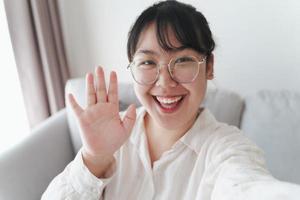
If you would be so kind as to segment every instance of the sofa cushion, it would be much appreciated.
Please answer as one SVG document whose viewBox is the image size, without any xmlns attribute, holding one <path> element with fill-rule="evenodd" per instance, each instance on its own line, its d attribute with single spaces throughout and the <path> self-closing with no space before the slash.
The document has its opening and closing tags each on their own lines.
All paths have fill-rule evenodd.
<svg viewBox="0 0 300 200">
<path fill-rule="evenodd" d="M 300 161 L 299 157 L 300 151 L 300 94 L 295 92 L 287 91 L 268 91 L 261 91 L 256 94 L 245 98 L 245 108 L 241 123 L 241 128 L 249 137 L 251 139 L 257 143 L 265 152 L 266 159 L 269 169 L 276 178 L 287 181 L 294 182 L 300 184 L 300 175 L 299 171 L 300 167 Z"/>
<path fill-rule="evenodd" d="M 240 96 L 233 92 L 222 89 L 208 89 L 203 103 L 215 116 L 217 120 L 239 127 L 240 123 L 241 114 L 243 109 L 243 100 Z M 137 107 L 141 105 L 135 95 L 134 89 L 132 84 L 128 83 L 120 83 L 119 88 L 120 110 L 125 110 L 131 103 L 135 103 Z M 85 82 L 84 78 L 80 78 L 76 79 L 72 79 L 67 82 L 65 90 L 66 95 L 69 93 L 73 93 L 78 102 L 81 106 L 85 107 L 86 103 L 85 94 Z M 68 101 L 66 102 L 68 121 L 75 153 L 79 150 L 82 144 L 79 134 L 79 129 L 74 114 L 71 109 Z"/>
</svg>

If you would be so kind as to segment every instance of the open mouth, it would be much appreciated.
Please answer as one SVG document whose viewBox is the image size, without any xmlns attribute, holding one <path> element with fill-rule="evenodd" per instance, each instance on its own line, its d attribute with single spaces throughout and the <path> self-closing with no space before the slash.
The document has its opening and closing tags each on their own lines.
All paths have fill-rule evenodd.
<svg viewBox="0 0 300 200">
<path fill-rule="evenodd" d="M 185 95 L 181 95 L 179 96 L 167 96 L 169 97 L 163 96 L 153 96 L 154 99 L 157 104 L 162 112 L 166 113 L 170 113 L 174 112 L 179 108 L 182 103 L 184 99 Z"/>
</svg>

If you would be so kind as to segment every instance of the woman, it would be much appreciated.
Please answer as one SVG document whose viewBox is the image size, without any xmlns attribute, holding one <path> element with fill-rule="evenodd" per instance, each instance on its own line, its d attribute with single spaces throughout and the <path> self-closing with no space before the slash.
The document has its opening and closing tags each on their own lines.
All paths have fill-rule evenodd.
<svg viewBox="0 0 300 200">
<path fill-rule="evenodd" d="M 176 1 L 166 1 L 155 4 L 144 11 L 138 18 L 129 33 L 127 49 L 130 63 L 129 67 L 135 81 L 134 88 L 137 96 L 143 106 L 136 110 L 135 105 L 130 105 L 126 113 L 119 114 L 119 104 L 117 82 L 117 76 L 115 72 L 111 73 L 107 92 L 102 67 L 96 68 L 95 72 L 97 79 L 95 86 L 93 75 L 89 73 L 86 77 L 88 106 L 84 109 L 80 107 L 74 97 L 70 93 L 69 100 L 80 125 L 83 146 L 74 160 L 51 183 L 42 198 L 47 199 L 188 199 L 198 199 L 204 200 L 213 199 L 277 199 L 297 199 L 296 193 L 300 194 L 299 189 L 294 185 L 277 181 L 267 171 L 261 151 L 242 134 L 237 128 L 218 122 L 206 108 L 199 108 L 206 92 L 207 80 L 213 79 L 213 69 L 214 57 L 212 53 L 215 45 L 212 35 L 205 17 L 193 7 Z"/>
</svg>

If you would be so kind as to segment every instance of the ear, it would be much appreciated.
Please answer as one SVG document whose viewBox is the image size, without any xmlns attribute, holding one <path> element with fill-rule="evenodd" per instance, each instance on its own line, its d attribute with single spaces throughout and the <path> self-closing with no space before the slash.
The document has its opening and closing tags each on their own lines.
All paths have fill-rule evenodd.
<svg viewBox="0 0 300 200">
<path fill-rule="evenodd" d="M 206 79 L 208 80 L 212 80 L 214 77 L 214 56 L 211 52 L 211 55 L 208 56 L 206 62 Z"/>
</svg>

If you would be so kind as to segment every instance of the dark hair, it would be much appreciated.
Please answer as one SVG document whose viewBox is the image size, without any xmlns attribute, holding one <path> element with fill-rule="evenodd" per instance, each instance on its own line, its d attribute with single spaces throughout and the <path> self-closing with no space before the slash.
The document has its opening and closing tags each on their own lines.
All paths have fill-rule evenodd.
<svg viewBox="0 0 300 200">
<path fill-rule="evenodd" d="M 207 21 L 203 15 L 203 14 L 196 10 L 193 6 L 172 0 L 159 2 L 151 6 L 142 12 L 133 25 L 128 35 L 127 49 L 127 53 L 129 61 L 131 62 L 135 53 L 139 37 L 144 28 L 152 22 L 156 23 L 156 33 L 158 40 L 160 46 L 165 50 L 172 50 L 178 49 L 170 44 L 167 32 L 168 28 L 170 28 L 174 31 L 176 38 L 183 46 L 187 48 L 191 48 L 200 53 L 205 54 L 209 56 L 215 48 L 215 43 L 212 37 L 212 34 Z"/>
</svg>

